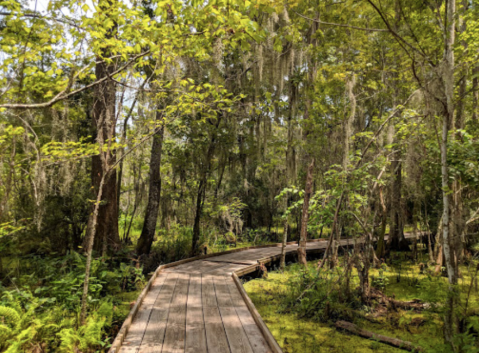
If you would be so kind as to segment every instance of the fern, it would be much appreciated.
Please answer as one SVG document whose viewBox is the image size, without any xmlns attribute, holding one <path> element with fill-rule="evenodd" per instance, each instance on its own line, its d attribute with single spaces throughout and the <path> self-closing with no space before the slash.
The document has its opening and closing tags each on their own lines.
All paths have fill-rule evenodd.
<svg viewBox="0 0 479 353">
<path fill-rule="evenodd" d="M 17 328 L 21 321 L 21 318 L 19 314 L 15 309 L 8 307 L 4 306 L 0 306 L 0 320 L 3 323 L 8 325 L 8 327 L 13 328 L 11 329 Z"/>
<path fill-rule="evenodd" d="M 35 337 L 37 332 L 33 326 L 21 331 L 17 336 L 10 340 L 11 344 L 7 350 L 6 349 L 5 353 L 21 353 L 25 352 L 25 346 L 33 341 Z"/>
<path fill-rule="evenodd" d="M 113 304 L 106 302 L 101 304 L 97 312 L 92 313 L 92 316 L 89 317 L 85 325 L 80 327 L 76 331 L 72 328 L 63 328 L 57 335 L 61 342 L 59 349 L 59 352 L 67 353 L 78 350 L 83 351 L 87 351 L 92 348 L 101 344 L 104 327 L 110 325 L 113 311 Z"/>
<path fill-rule="evenodd" d="M 1 324 L 0 325 L 0 350 L 3 348 L 5 348 L 4 345 L 9 338 L 11 337 L 13 332 L 12 329 L 5 325 Z"/>
<path fill-rule="evenodd" d="M 62 330 L 56 335 L 59 337 L 61 344 L 60 342 L 59 352 L 63 352 L 66 353 L 75 351 L 77 346 L 79 346 L 81 338 L 75 330 L 71 328 L 66 328 Z"/>
<path fill-rule="evenodd" d="M 105 322 L 103 318 L 103 320 L 99 320 L 93 317 L 87 321 L 87 323 L 83 328 L 82 326 L 83 335 L 80 348 L 85 351 L 88 347 L 92 347 L 97 345 L 101 342 L 102 330 Z"/>
<path fill-rule="evenodd" d="M 3 294 L 2 298 L 3 300 L 1 301 L 4 301 L 8 303 L 8 306 L 14 309 L 19 313 L 22 312 L 22 307 L 20 299 L 16 296 L 13 295 L 13 291 L 5 291 Z"/>
</svg>

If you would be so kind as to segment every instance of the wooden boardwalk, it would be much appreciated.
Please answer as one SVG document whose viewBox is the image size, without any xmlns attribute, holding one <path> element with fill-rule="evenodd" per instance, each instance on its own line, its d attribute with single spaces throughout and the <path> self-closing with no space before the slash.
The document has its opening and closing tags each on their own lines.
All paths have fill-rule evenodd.
<svg viewBox="0 0 479 353">
<path fill-rule="evenodd" d="M 109 353 L 175 353 L 179 352 L 196 353 L 281 353 L 281 349 L 249 299 L 238 277 L 257 270 L 261 264 L 280 258 L 281 248 L 279 244 L 273 246 L 261 247 L 204 256 L 180 261 L 159 267 L 137 301 L 129 316 L 125 321 L 111 348 Z M 324 251 L 327 241 L 312 241 L 307 244 L 307 252 Z M 289 244 L 286 249 L 289 254 L 297 251 L 297 244 Z M 352 240 L 341 240 L 342 245 L 352 245 Z"/>
<path fill-rule="evenodd" d="M 175 352 L 200 353 L 254 353 L 282 352 L 244 291 L 236 273 L 242 275 L 257 270 L 261 263 L 266 263 L 280 257 L 282 247 L 277 246 L 261 247 L 220 254 L 198 259 L 188 259 L 164 266 L 160 266 L 138 300 L 110 349 L 110 353 L 171 353 Z M 308 251 L 320 251 L 326 247 L 326 241 L 308 242 Z M 288 244 L 287 253 L 297 252 L 297 244 Z"/>
</svg>

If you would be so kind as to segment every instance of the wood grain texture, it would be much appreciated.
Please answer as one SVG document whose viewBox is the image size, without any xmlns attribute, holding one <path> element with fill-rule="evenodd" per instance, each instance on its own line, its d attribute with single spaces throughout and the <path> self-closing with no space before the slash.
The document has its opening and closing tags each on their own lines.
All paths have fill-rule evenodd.
<svg viewBox="0 0 479 353">
<path fill-rule="evenodd" d="M 210 276 L 203 276 L 202 279 L 202 300 L 203 306 L 204 308 L 211 307 L 217 307 L 217 302 L 215 289 L 214 284 L 214 277 Z"/>
<path fill-rule="evenodd" d="M 226 353 L 231 352 L 229 346 L 226 334 L 221 317 L 218 307 L 203 307 L 204 314 L 204 318 L 208 352 L 211 353 Z"/>
<path fill-rule="evenodd" d="M 202 307 L 202 275 L 200 274 L 191 274 L 190 277 L 188 294 L 187 305 L 189 307 L 195 306 L 196 307 Z"/>
<path fill-rule="evenodd" d="M 139 349 L 137 353 L 151 353 L 161 351 L 165 335 L 170 304 L 174 293 L 178 278 L 178 274 L 171 274 L 165 273 L 166 278 L 163 285 L 162 289 L 157 297 L 153 307 L 147 327 L 146 327 L 144 336 Z"/>
<path fill-rule="evenodd" d="M 245 306 L 236 307 L 235 309 L 238 316 L 240 320 L 246 335 L 254 352 L 257 353 L 272 353 L 272 351 L 259 328 L 255 322 L 248 308 L 244 305 Z"/>
<path fill-rule="evenodd" d="M 122 345 L 121 349 L 118 351 L 121 353 L 132 353 L 138 351 L 142 342 L 154 304 L 163 286 L 166 279 L 166 275 L 158 275 L 152 283 L 149 292 L 147 292 L 137 313 L 134 318 Z"/>
<path fill-rule="evenodd" d="M 233 307 L 232 303 L 230 293 L 228 288 L 226 284 L 225 277 L 223 276 L 215 276 L 214 278 L 214 282 L 217 302 L 219 307 Z"/>
<path fill-rule="evenodd" d="M 273 352 L 276 353 L 282 353 L 282 349 L 278 344 L 271 333 L 262 319 L 251 300 L 247 295 L 241 283 L 236 274 L 233 274 L 233 279 L 247 306 L 256 324 Z"/>
<path fill-rule="evenodd" d="M 207 351 L 206 334 L 203 311 L 203 306 L 187 306 L 186 327 L 186 338 L 185 353 L 206 353 Z"/>
<path fill-rule="evenodd" d="M 227 337 L 229 343 L 230 349 L 232 353 L 253 353 L 251 346 L 236 311 L 233 307 L 220 307 L 219 308 L 223 324 Z"/>
</svg>

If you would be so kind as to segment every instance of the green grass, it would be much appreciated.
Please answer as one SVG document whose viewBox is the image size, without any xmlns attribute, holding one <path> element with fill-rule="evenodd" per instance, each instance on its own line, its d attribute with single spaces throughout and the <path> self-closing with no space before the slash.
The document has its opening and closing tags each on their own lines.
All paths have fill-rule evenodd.
<svg viewBox="0 0 479 353">
<path fill-rule="evenodd" d="M 278 308 L 282 306 L 281 297 L 285 295 L 286 283 L 291 272 L 287 271 L 283 274 L 276 272 L 270 272 L 267 279 L 258 279 L 248 282 L 244 286 L 248 294 L 254 303 L 260 314 L 285 353 L 352 352 L 368 353 L 373 352 L 402 352 L 401 350 L 340 332 L 330 325 L 323 323 L 316 322 L 310 319 L 298 317 L 296 313 L 286 312 L 279 312 Z"/>
<path fill-rule="evenodd" d="M 402 350 L 380 343 L 338 331 L 334 327 L 334 322 L 319 322 L 309 318 L 301 317 L 290 308 L 285 308 L 285 299 L 288 294 L 288 281 L 299 274 L 299 266 L 295 264 L 287 267 L 285 272 L 281 273 L 277 271 L 269 272 L 267 279 L 256 279 L 245 283 L 244 287 L 276 339 L 285 352 L 295 353 L 324 352 L 402 352 Z M 418 313 L 401 310 L 380 318 L 380 325 L 359 319 L 354 323 L 363 328 L 384 335 L 398 338 L 418 344 L 429 352 L 438 352 L 444 349 L 442 320 L 440 314 L 429 310 Z M 440 299 L 447 289 L 447 279 L 442 277 L 428 277 L 428 275 L 419 273 L 419 266 L 405 260 L 400 263 L 389 266 L 383 276 L 389 281 L 384 293 L 399 300 L 421 299 L 427 302 Z M 461 266 L 461 272 L 464 277 L 460 280 L 459 287 L 463 303 L 466 296 L 473 272 L 471 267 Z M 479 293 L 474 292 L 470 300 L 470 308 L 479 308 Z M 418 327 L 409 323 L 416 318 L 426 319 L 425 323 Z M 379 277 L 379 270 L 373 268 L 370 273 L 371 277 Z M 353 286 L 357 286 L 358 280 L 353 271 Z M 308 264 L 314 268 L 318 262 L 314 261 Z"/>
</svg>

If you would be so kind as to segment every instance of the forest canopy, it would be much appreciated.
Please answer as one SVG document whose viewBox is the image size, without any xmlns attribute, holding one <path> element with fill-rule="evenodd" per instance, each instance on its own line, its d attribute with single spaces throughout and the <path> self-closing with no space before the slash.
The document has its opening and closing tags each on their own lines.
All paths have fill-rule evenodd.
<svg viewBox="0 0 479 353">
<path fill-rule="evenodd" d="M 319 267 L 335 268 L 340 262 L 340 239 L 366 239 L 366 245 L 357 249 L 351 262 L 367 279 L 369 267 L 377 267 L 396 251 L 418 252 L 418 243 L 425 245 L 426 261 L 436 275 L 448 277 L 448 295 L 444 302 L 444 338 L 453 352 L 463 349 L 456 336 L 465 332 L 468 315 L 457 312 L 463 305 L 456 292 L 462 265 L 477 260 L 479 230 L 479 0 L 320 0 L 251 0 L 37 1 L 4 0 L 0 2 L 0 281 L 0 312 L 11 308 L 31 318 L 15 327 L 0 320 L 0 351 L 21 352 L 29 341 L 52 351 L 91 351 L 105 336 L 104 328 L 122 320 L 111 316 L 113 302 L 106 295 L 137 290 L 151 271 L 161 264 L 228 248 L 289 241 L 299 241 L 298 261 L 306 266 L 306 239 L 324 238 L 328 244 Z M 27 322 L 49 305 L 56 308 L 44 322 L 67 314 L 69 322 L 52 330 Z M 368 302 L 370 286 L 366 279 L 359 295 Z M 25 303 L 31 300 L 37 304 L 31 313 Z M 86 337 L 95 330 L 97 337 L 89 341 Z M 415 234 L 412 243 L 404 234 Z"/>
</svg>

